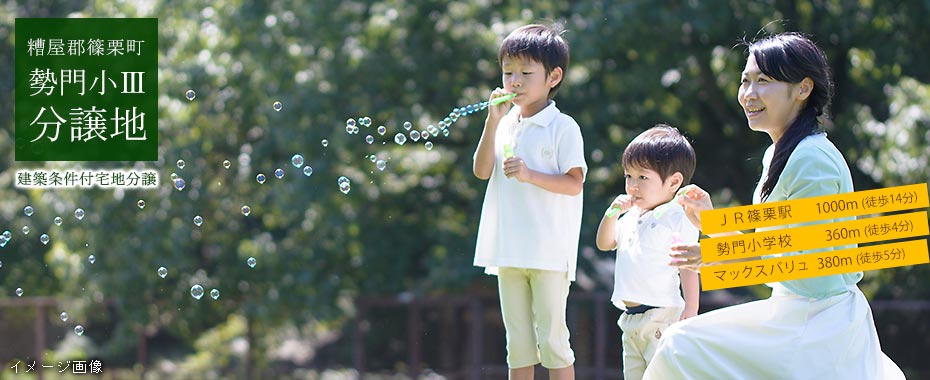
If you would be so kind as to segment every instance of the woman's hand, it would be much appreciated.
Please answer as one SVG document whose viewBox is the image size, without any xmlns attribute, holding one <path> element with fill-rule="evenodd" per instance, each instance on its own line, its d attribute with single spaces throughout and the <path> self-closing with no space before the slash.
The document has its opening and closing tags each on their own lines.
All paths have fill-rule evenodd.
<svg viewBox="0 0 930 380">
<path fill-rule="evenodd" d="M 670 246 L 671 251 L 670 254 L 671 260 L 669 265 L 687 269 L 698 272 L 702 264 L 702 260 L 701 249 L 699 243 L 677 243 Z"/>
<path fill-rule="evenodd" d="M 678 203 L 683 207 L 687 216 L 694 226 L 699 230 L 701 229 L 700 212 L 714 209 L 709 193 L 694 184 L 683 187 L 679 192 Z"/>
</svg>

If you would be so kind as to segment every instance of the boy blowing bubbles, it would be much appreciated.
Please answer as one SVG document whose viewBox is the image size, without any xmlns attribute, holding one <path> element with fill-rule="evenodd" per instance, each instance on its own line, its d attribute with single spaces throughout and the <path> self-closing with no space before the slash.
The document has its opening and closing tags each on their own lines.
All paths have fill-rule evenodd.
<svg viewBox="0 0 930 380">
<path fill-rule="evenodd" d="M 489 180 L 480 218 L 474 265 L 486 268 L 487 273 L 497 275 L 503 321 L 506 330 L 509 374 L 511 379 L 533 379 L 533 366 L 539 363 L 549 369 L 550 379 L 574 379 L 574 353 L 570 346 L 565 314 L 570 282 L 574 281 L 582 210 L 582 187 L 586 171 L 580 127 L 573 119 L 559 110 L 552 99 L 561 84 L 569 59 L 568 44 L 561 38 L 561 29 L 539 25 L 527 25 L 514 31 L 504 39 L 499 51 L 503 88 L 497 88 L 490 94 L 490 100 L 511 94 L 517 95 L 508 102 L 490 106 L 483 132 L 474 156 L 474 175 L 480 179 Z"/>
<path fill-rule="evenodd" d="M 680 188 L 689 181 L 695 169 L 696 161 L 694 151 L 684 136 L 675 128 L 660 124 L 640 134 L 626 148 L 621 159 L 625 174 L 625 193 L 616 197 L 600 222 L 597 233 L 597 247 L 604 251 L 617 249 L 614 292 L 611 300 L 623 313 L 617 323 L 623 332 L 622 339 L 624 379 L 641 379 L 647 365 L 654 355 L 659 339 L 666 327 L 677 321 L 695 316 L 698 310 L 699 294 L 698 274 L 688 269 L 681 269 L 669 265 L 670 246 L 675 243 L 697 243 L 699 232 L 688 219 L 682 207 L 674 199 Z"/>
</svg>

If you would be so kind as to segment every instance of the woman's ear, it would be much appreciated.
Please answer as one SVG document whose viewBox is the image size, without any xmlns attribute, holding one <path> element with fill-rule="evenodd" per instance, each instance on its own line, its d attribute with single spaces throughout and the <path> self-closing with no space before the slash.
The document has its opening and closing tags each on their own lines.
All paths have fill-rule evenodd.
<svg viewBox="0 0 930 380">
<path fill-rule="evenodd" d="M 813 81 L 810 77 L 805 77 L 798 86 L 799 96 L 799 100 L 804 101 L 811 95 L 814 86 Z"/>
<path fill-rule="evenodd" d="M 548 82 L 549 87 L 552 88 L 561 82 L 563 75 L 563 71 L 561 67 L 556 67 L 549 73 Z"/>
</svg>

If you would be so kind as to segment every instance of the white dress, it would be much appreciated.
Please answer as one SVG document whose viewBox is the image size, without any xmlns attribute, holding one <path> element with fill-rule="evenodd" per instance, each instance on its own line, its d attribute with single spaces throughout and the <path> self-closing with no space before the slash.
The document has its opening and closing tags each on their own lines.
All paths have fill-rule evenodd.
<svg viewBox="0 0 930 380">
<path fill-rule="evenodd" d="M 688 380 L 692 379 L 725 380 L 809 379 L 814 380 L 851 379 L 874 380 L 896 380 L 905 378 L 900 369 L 882 352 L 868 301 L 855 284 L 862 276 L 861 272 L 768 284 L 774 289 L 770 298 L 717 310 L 674 324 L 665 331 L 653 360 L 645 371 L 644 380 Z M 851 177 L 842 155 L 822 133 L 805 138 L 793 152 L 768 201 L 777 201 L 852 191 Z M 763 181 L 767 172 L 773 150 L 770 146 L 763 159 Z"/>
</svg>

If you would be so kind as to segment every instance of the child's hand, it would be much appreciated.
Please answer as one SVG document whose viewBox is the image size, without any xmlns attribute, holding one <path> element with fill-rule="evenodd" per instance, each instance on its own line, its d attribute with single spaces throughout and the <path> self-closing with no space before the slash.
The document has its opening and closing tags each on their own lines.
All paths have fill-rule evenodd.
<svg viewBox="0 0 930 380">
<path fill-rule="evenodd" d="M 531 172 L 521 157 L 513 156 L 504 160 L 503 165 L 504 173 L 507 178 L 515 178 L 521 182 L 528 182 L 531 176 Z"/>
<path fill-rule="evenodd" d="M 684 320 L 689 318 L 694 317 L 697 315 L 697 310 L 690 310 L 686 308 L 681 315 L 679 321 Z"/>
<path fill-rule="evenodd" d="M 621 194 L 615 198 L 610 207 L 606 212 L 607 213 L 613 215 L 619 215 L 624 213 L 633 207 L 633 197 L 627 194 Z"/>
<path fill-rule="evenodd" d="M 709 193 L 695 185 L 688 185 L 679 190 L 678 202 L 683 208 L 690 221 L 697 229 L 701 230 L 700 212 L 714 209 Z"/>
<path fill-rule="evenodd" d="M 508 112 L 512 105 L 512 101 L 506 101 L 502 103 L 497 105 L 488 105 L 488 119 L 494 119 L 499 120 Z M 508 94 L 504 89 L 497 87 L 491 94 L 488 101 L 490 101 L 496 98 L 504 96 Z"/>
</svg>

